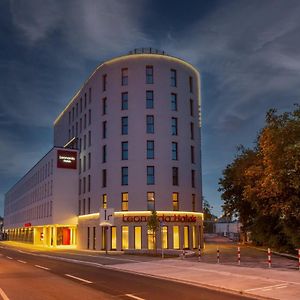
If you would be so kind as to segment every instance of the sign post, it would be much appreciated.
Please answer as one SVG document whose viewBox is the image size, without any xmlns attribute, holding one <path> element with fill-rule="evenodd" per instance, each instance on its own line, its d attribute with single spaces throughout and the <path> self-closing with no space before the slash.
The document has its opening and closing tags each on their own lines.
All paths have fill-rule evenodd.
<svg viewBox="0 0 300 300">
<path fill-rule="evenodd" d="M 104 227 L 105 237 L 105 249 L 106 255 L 108 252 L 108 243 L 107 238 L 108 240 L 108 234 L 107 232 L 108 228 L 114 225 L 114 208 L 109 208 L 105 209 L 100 209 L 100 226 Z"/>
</svg>

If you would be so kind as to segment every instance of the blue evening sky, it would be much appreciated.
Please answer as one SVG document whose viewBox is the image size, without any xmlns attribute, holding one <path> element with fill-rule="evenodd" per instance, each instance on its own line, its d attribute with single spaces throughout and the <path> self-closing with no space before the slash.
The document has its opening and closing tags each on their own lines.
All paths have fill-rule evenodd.
<svg viewBox="0 0 300 300">
<path fill-rule="evenodd" d="M 202 75 L 202 103 L 203 137 L 202 144 L 203 158 L 203 193 L 217 215 L 221 215 L 221 200 L 218 191 L 218 180 L 225 166 L 233 159 L 237 144 L 252 146 L 258 131 L 263 126 L 266 109 L 274 107 L 281 111 L 293 109 L 293 103 L 299 103 L 300 95 L 300 0 L 208 0 L 204 1 L 148 0 L 0 0 L 0 7 L 0 215 L 3 215 L 3 201 L 5 192 L 37 162 L 52 146 L 52 126 L 54 120 L 83 82 L 101 61 L 126 53 L 137 47 L 151 47 L 164 50 L 171 55 L 185 59 L 197 67 Z"/>
</svg>

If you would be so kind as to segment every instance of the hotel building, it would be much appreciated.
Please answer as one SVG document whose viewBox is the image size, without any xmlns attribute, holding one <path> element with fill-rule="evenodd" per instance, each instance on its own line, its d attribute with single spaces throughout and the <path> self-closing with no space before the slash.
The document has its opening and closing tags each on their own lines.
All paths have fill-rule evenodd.
<svg viewBox="0 0 300 300">
<path fill-rule="evenodd" d="M 154 249 L 152 232 L 146 222 L 154 209 L 157 213 L 160 225 L 157 235 L 157 247 L 168 249 L 193 249 L 202 244 L 203 221 L 202 206 L 201 163 L 200 84 L 199 72 L 189 63 L 156 50 L 155 49 L 137 49 L 126 55 L 111 59 L 99 65 L 54 122 L 54 148 L 6 194 L 5 205 L 5 227 L 10 239 L 57 247 L 73 246 L 80 249 L 111 250 L 141 250 Z M 110 219 L 106 218 L 110 214 Z"/>
</svg>

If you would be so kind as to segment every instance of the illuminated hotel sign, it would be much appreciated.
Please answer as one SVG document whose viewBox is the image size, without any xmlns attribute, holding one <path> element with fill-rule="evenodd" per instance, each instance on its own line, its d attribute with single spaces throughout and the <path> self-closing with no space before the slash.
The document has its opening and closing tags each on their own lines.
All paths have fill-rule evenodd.
<svg viewBox="0 0 300 300">
<path fill-rule="evenodd" d="M 73 151 L 63 150 L 57 150 L 57 168 L 63 168 L 72 169 L 76 169 L 77 167 L 77 153 Z"/>
<path fill-rule="evenodd" d="M 159 222 L 167 222 L 165 223 L 172 222 L 196 222 L 197 219 L 196 216 L 180 215 L 179 215 L 173 214 L 175 215 L 165 216 L 166 215 L 158 216 L 157 218 Z M 123 215 L 122 218 L 123 222 L 147 222 L 150 217 L 148 216 L 129 216 Z"/>
</svg>

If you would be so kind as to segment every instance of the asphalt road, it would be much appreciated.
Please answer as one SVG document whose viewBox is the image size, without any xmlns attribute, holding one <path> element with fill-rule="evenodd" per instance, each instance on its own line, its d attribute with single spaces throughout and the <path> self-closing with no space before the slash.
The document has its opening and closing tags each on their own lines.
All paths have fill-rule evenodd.
<svg viewBox="0 0 300 300">
<path fill-rule="evenodd" d="M 162 300 L 169 299 L 209 300 L 228 299 L 232 300 L 241 299 L 252 299 L 241 295 L 228 294 L 223 292 L 156 278 L 137 275 L 133 274 L 109 269 L 109 267 L 103 265 L 109 258 L 103 257 L 103 261 L 98 259 L 98 264 L 86 265 L 78 262 L 78 257 L 73 256 L 74 262 L 70 256 L 68 261 L 59 260 L 45 254 L 31 253 L 21 250 L 6 248 L 0 248 L 0 295 L 4 300 L 67 299 L 134 299 L 138 300 L 149 299 Z"/>
</svg>

